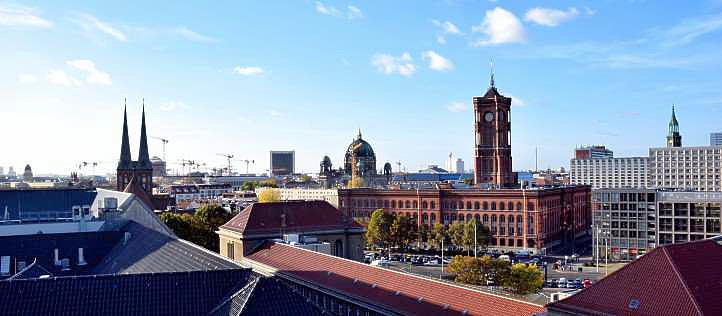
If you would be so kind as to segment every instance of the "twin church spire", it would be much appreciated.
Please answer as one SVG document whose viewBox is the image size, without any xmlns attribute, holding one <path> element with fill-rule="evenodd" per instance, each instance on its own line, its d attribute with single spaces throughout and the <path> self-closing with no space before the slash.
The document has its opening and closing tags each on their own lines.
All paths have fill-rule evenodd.
<svg viewBox="0 0 722 316">
<path fill-rule="evenodd" d="M 139 150 L 138 161 L 133 162 L 131 155 L 129 140 L 127 117 L 127 104 L 124 105 L 124 117 L 121 150 L 118 166 L 119 169 L 124 168 L 122 169 L 140 167 L 152 168 L 149 155 L 147 138 L 144 105 L 144 101 L 143 99 L 142 116 L 141 127 L 140 146 Z"/>
</svg>

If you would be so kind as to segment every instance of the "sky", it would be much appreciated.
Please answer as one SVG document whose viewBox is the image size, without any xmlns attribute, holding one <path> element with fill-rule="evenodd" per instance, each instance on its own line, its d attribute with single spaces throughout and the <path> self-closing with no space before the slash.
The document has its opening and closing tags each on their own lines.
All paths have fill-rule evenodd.
<svg viewBox="0 0 722 316">
<path fill-rule="evenodd" d="M 722 1 L 596 1 L 315 1 L 235 1 L 211 2 L 140 1 L 106 2 L 22 1 L 0 2 L 0 166 L 20 171 L 28 163 L 36 174 L 77 172 L 80 162 L 98 162 L 95 173 L 113 172 L 119 155 L 124 102 L 126 98 L 133 158 L 137 157 L 142 99 L 145 103 L 148 135 L 169 139 L 165 152 L 171 169 L 181 169 L 180 160 L 195 160 L 208 169 L 228 164 L 220 154 L 234 154 L 234 159 L 253 160 L 248 171 L 262 173 L 269 168 L 269 150 L 296 150 L 296 172 L 318 172 L 320 160 L 328 154 L 335 168 L 342 166 L 344 152 L 359 130 L 376 152 L 378 170 L 387 161 L 413 172 L 429 164 L 443 165 L 450 151 L 470 168 L 474 147 L 472 97 L 482 95 L 488 87 L 492 60 L 496 85 L 502 94 L 512 97 L 512 152 L 514 170 L 534 169 L 537 148 L 539 169 L 567 166 L 576 146 L 603 143 L 618 156 L 646 156 L 650 147 L 664 146 L 671 109 L 675 104 L 684 145 L 708 145 L 709 132 L 722 130 Z M 162 156 L 162 142 L 152 137 L 149 142 L 151 156 Z M 245 172 L 245 162 L 233 161 L 234 169 Z M 85 167 L 81 174 L 94 172 Z"/>
</svg>

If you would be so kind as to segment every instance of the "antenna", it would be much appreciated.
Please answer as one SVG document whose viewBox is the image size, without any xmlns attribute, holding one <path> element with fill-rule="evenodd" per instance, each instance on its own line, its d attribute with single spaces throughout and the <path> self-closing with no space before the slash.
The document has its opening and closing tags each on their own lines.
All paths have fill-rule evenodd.
<svg viewBox="0 0 722 316">
<path fill-rule="evenodd" d="M 490 87 L 494 88 L 493 87 L 495 86 L 494 77 L 494 68 L 493 59 L 490 58 Z"/>
</svg>

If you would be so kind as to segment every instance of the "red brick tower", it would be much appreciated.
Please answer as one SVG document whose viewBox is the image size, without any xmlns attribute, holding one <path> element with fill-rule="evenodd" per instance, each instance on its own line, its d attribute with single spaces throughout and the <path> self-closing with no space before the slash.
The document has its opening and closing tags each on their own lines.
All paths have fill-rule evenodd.
<svg viewBox="0 0 722 316">
<path fill-rule="evenodd" d="M 490 80 L 490 86 L 483 97 L 473 97 L 473 103 L 475 119 L 475 146 L 474 181 L 477 186 L 489 185 L 495 187 L 510 187 L 516 184 L 516 175 L 512 170 L 511 146 L 510 141 L 511 125 L 510 120 L 511 98 L 504 97 L 499 93 L 494 85 L 493 71 Z"/>
</svg>

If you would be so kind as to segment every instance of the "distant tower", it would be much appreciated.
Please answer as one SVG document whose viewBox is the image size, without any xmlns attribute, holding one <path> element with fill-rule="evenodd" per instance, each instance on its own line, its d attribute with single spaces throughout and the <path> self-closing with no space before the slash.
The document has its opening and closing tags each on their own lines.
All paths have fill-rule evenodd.
<svg viewBox="0 0 722 316">
<path fill-rule="evenodd" d="M 4 174 L 4 168 L 0 166 L 0 176 L 3 176 Z"/>
<path fill-rule="evenodd" d="M 484 96 L 473 98 L 474 115 L 475 121 L 474 128 L 475 134 L 474 181 L 476 185 L 486 184 L 501 187 L 506 187 L 516 184 L 516 175 L 512 170 L 511 146 L 510 142 L 511 124 L 510 119 L 511 99 L 500 94 L 495 87 L 493 69 L 490 75 L 490 85 Z"/>
<path fill-rule="evenodd" d="M 672 115 L 669 124 L 669 131 L 667 137 L 667 147 L 682 147 L 682 138 L 679 132 L 679 125 L 675 113 L 674 104 L 672 107 Z"/>
<path fill-rule="evenodd" d="M 459 157 L 456 161 L 455 168 L 455 172 L 458 173 L 464 173 L 464 161 L 460 158 Z"/>
<path fill-rule="evenodd" d="M 33 175 L 32 170 L 29 164 L 27 164 L 24 169 L 23 177 L 23 181 L 28 182 L 32 182 L 33 180 Z"/>
<path fill-rule="evenodd" d="M 132 160 L 130 150 L 127 119 L 127 109 L 124 108 L 124 117 L 120 157 L 117 168 L 117 184 L 116 189 L 119 191 L 125 191 L 134 178 L 133 185 L 139 187 L 146 193 L 148 197 L 152 196 L 152 180 L 153 168 L 152 163 L 149 157 L 145 119 L 144 105 L 143 103 L 139 154 L 137 162 Z"/>
</svg>

